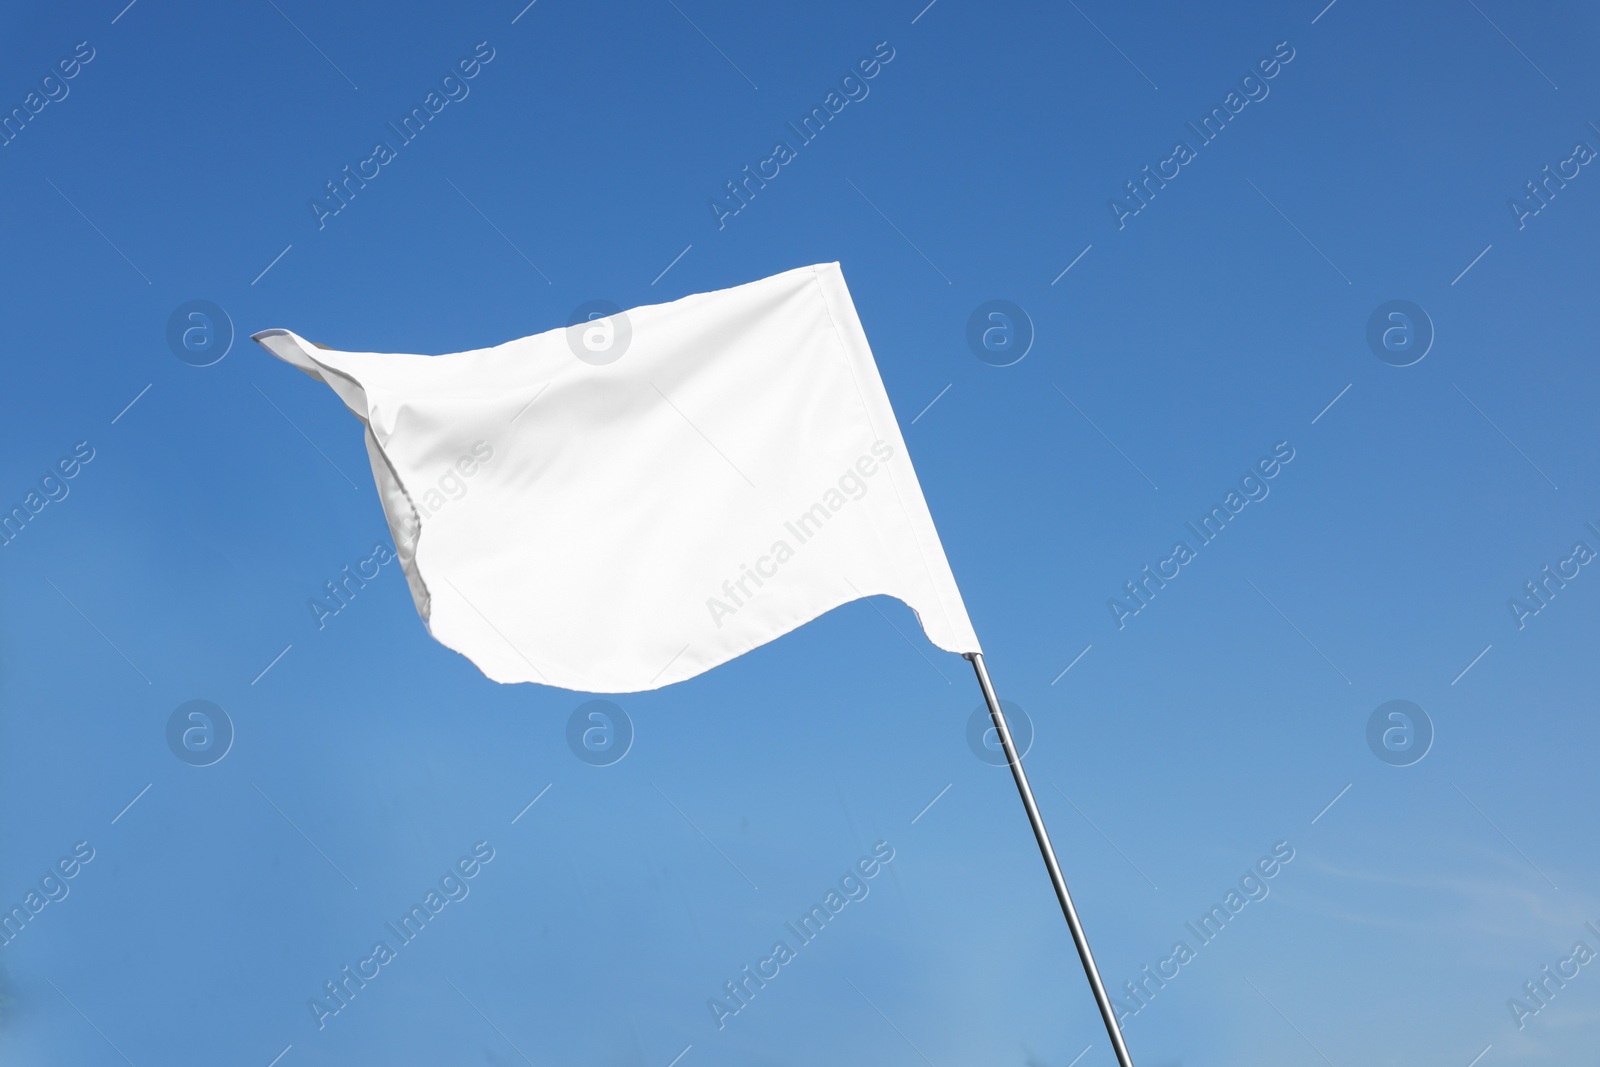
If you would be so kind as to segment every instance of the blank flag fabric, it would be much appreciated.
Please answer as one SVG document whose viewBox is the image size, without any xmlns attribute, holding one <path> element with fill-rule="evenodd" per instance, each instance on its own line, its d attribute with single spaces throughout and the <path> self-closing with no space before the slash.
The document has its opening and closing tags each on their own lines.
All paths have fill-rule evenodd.
<svg viewBox="0 0 1600 1067">
<path fill-rule="evenodd" d="M 270 352 L 330 386 L 363 423 L 376 484 L 415 604 L 433 636 L 500 682 L 537 682 L 581 691 L 619 693 L 658 688 L 702 673 L 856 598 L 887 593 L 911 606 L 932 643 L 956 654 L 981 652 L 838 263 L 801 268 L 733 288 L 623 312 L 486 348 L 440 356 L 332 351 L 281 329 L 254 335 Z"/>
</svg>

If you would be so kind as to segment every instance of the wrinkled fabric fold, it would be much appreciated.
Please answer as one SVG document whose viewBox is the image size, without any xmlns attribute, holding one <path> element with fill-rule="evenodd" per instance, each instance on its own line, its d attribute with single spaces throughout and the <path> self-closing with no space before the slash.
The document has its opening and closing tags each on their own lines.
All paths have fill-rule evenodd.
<svg viewBox="0 0 1600 1067">
<path fill-rule="evenodd" d="M 364 424 L 374 479 L 417 610 L 436 640 L 465 655 L 491 679 L 615 693 L 653 689 L 694 677 L 856 598 L 884 593 L 910 605 L 933 644 L 955 653 L 981 652 L 839 266 L 805 267 L 733 288 L 630 310 L 575 329 L 556 329 L 489 348 L 438 356 L 333 351 L 281 329 L 254 335 L 272 354 L 327 384 Z M 619 347 L 598 358 L 584 346 L 583 329 L 597 329 Z"/>
</svg>

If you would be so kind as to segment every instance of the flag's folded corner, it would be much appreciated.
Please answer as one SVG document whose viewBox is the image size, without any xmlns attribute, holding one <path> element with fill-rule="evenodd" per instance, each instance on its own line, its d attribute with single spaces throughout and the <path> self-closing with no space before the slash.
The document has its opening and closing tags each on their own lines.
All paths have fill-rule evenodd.
<svg viewBox="0 0 1600 1067">
<path fill-rule="evenodd" d="M 861 596 L 891 595 L 910 605 L 933 644 L 961 655 L 981 651 L 837 263 L 801 268 L 738 287 L 630 310 L 486 348 L 440 356 L 347 352 L 323 349 L 284 329 L 253 335 L 271 353 L 330 386 L 362 422 L 378 492 L 417 608 L 435 638 L 465 655 L 494 681 L 533 681 L 592 693 L 645 691 L 698 675 Z"/>
</svg>

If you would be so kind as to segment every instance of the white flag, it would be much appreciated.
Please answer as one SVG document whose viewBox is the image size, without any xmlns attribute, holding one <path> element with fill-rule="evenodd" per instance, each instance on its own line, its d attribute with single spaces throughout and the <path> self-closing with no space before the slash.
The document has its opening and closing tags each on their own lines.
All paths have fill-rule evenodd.
<svg viewBox="0 0 1600 1067">
<path fill-rule="evenodd" d="M 391 532 L 418 611 L 436 640 L 469 657 L 490 679 L 614 693 L 654 689 L 702 673 L 856 598 L 887 593 L 913 607 L 930 641 L 956 654 L 981 652 L 839 267 L 836 263 L 796 269 L 749 284 L 602 317 L 488 348 L 440 356 L 343 352 L 320 348 L 285 330 L 254 335 L 271 353 L 327 383 L 366 425 L 367 450 Z"/>
</svg>

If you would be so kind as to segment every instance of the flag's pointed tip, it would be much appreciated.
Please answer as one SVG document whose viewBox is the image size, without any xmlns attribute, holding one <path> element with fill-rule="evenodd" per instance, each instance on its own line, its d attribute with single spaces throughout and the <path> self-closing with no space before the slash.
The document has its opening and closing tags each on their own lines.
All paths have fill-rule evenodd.
<svg viewBox="0 0 1600 1067">
<path fill-rule="evenodd" d="M 251 339 L 263 347 L 276 354 L 274 343 L 294 345 L 301 340 L 291 331 L 279 328 L 260 330 L 250 335 Z"/>
<path fill-rule="evenodd" d="M 314 344 L 286 329 L 268 329 L 251 334 L 252 339 L 271 355 L 319 380 L 325 380 L 323 373 L 324 365 L 319 356 L 319 350 L 327 351 L 324 346 Z"/>
<path fill-rule="evenodd" d="M 267 338 L 282 337 L 288 337 L 298 341 L 306 341 L 289 330 L 278 328 L 274 328 L 259 331 L 251 335 L 251 339 L 265 346 Z M 315 342 L 305 342 L 319 349 L 330 350 L 328 346 Z"/>
<path fill-rule="evenodd" d="M 257 331 L 250 338 L 275 356 L 298 366 L 305 366 L 312 358 L 308 349 L 331 351 L 327 346 L 308 341 L 289 330 L 278 328 Z"/>
</svg>

